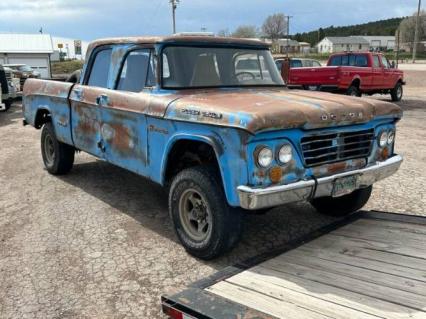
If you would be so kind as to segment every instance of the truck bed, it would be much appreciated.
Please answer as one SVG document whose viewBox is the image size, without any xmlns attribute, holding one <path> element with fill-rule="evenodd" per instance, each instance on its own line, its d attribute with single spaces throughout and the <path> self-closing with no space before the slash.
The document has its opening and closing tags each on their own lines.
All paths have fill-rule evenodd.
<svg viewBox="0 0 426 319">
<path fill-rule="evenodd" d="M 426 218 L 414 216 L 377 212 L 359 212 L 275 252 L 226 269 L 205 280 L 196 283 L 186 290 L 175 295 L 163 297 L 163 310 L 174 318 L 258 318 L 426 318 Z"/>
</svg>

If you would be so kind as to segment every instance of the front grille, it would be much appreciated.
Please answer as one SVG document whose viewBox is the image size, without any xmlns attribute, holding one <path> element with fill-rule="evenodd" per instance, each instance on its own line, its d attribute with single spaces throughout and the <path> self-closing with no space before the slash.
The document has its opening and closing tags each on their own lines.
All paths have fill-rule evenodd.
<svg viewBox="0 0 426 319">
<path fill-rule="evenodd" d="M 302 138 L 301 143 L 305 165 L 309 167 L 350 159 L 366 157 L 370 156 L 374 138 L 374 129 L 370 129 L 368 130 L 333 133 L 328 133 L 317 135 L 306 136 Z"/>
</svg>

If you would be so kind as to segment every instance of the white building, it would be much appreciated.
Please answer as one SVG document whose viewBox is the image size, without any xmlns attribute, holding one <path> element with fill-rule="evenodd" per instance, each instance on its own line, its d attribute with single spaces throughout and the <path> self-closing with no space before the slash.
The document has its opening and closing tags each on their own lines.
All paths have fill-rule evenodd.
<svg viewBox="0 0 426 319">
<path fill-rule="evenodd" d="M 363 36 L 361 37 L 368 41 L 370 46 L 370 50 L 377 51 L 383 51 L 394 50 L 396 41 L 396 37 L 394 36 Z"/>
<path fill-rule="evenodd" d="M 367 40 L 362 37 L 354 36 L 347 37 L 326 37 L 320 41 L 317 45 L 318 51 L 320 53 L 332 53 L 348 51 L 368 51 L 370 48 L 370 44 Z"/>
<path fill-rule="evenodd" d="M 27 64 L 40 73 L 42 78 L 50 78 L 51 74 L 50 67 L 50 55 L 54 52 L 53 48 L 51 36 L 47 34 L 26 34 L 4 33 L 0 33 L 0 64 Z"/>
<path fill-rule="evenodd" d="M 59 37 L 52 36 L 53 47 L 54 49 L 54 53 L 51 57 L 52 61 L 60 61 L 60 53 L 62 52 L 63 57 L 67 60 L 72 59 L 84 60 L 87 50 L 89 43 L 85 41 L 71 39 L 67 38 Z M 75 48 L 80 44 L 81 46 L 81 53 L 77 52 L 79 48 Z"/>
</svg>

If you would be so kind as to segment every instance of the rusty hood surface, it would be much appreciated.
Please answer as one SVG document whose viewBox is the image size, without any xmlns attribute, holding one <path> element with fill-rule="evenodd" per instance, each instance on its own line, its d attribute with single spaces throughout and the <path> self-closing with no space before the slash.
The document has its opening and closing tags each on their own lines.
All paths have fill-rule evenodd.
<svg viewBox="0 0 426 319">
<path fill-rule="evenodd" d="M 365 123 L 379 117 L 396 118 L 401 118 L 402 114 L 401 108 L 394 104 L 373 99 L 351 97 L 327 93 L 280 89 L 218 89 L 214 90 L 199 90 L 180 95 L 168 106 L 165 117 L 169 119 L 207 123 L 216 125 L 237 127 L 253 133 L 261 131 L 296 128 L 311 129 Z"/>
</svg>

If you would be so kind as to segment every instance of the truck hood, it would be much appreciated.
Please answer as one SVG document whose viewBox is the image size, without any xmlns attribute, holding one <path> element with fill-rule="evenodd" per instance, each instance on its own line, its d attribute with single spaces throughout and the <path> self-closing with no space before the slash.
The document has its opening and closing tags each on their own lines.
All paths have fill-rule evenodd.
<svg viewBox="0 0 426 319">
<path fill-rule="evenodd" d="M 170 104 L 166 111 L 165 117 L 169 119 L 211 124 L 215 125 L 237 127 L 253 133 L 263 131 L 294 128 L 311 129 L 365 123 L 377 117 L 386 118 L 401 118 L 402 114 L 401 108 L 394 104 L 373 99 L 352 97 L 327 93 L 280 89 L 255 89 L 251 90 L 243 89 L 220 89 L 189 92 L 178 97 Z"/>
</svg>

